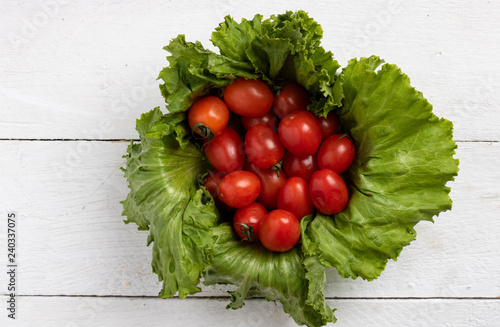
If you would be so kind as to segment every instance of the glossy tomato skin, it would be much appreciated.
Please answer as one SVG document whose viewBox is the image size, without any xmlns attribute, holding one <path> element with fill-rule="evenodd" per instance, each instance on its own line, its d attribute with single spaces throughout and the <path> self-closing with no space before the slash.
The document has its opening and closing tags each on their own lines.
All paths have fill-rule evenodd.
<svg viewBox="0 0 500 327">
<path fill-rule="evenodd" d="M 249 161 L 261 169 L 266 169 L 271 167 L 281 160 L 285 151 L 277 133 L 269 127 L 264 125 L 256 125 L 248 130 L 245 139 L 245 152 Z"/>
<path fill-rule="evenodd" d="M 342 178 L 335 172 L 329 169 L 322 169 L 314 173 L 309 184 L 309 193 L 312 201 L 317 210 L 326 215 L 336 214 L 342 211 L 346 206 L 348 202 L 348 189 Z"/>
<path fill-rule="evenodd" d="M 214 168 L 224 174 L 226 174 L 243 168 L 245 161 L 245 156 L 243 148 L 243 143 L 241 138 L 235 130 L 227 126 L 220 134 L 215 136 L 212 141 L 205 140 L 204 145 L 204 150 L 207 158 Z"/>
<path fill-rule="evenodd" d="M 295 83 L 286 83 L 282 89 L 279 95 L 274 98 L 273 109 L 277 116 L 281 119 L 293 112 L 301 110 L 306 110 L 310 102 L 309 96 L 306 90 L 301 86 Z"/>
<path fill-rule="evenodd" d="M 199 99 L 192 104 L 188 112 L 188 122 L 191 129 L 195 128 L 194 132 L 204 137 L 208 137 L 207 131 L 203 131 L 201 127 L 194 127 L 195 125 L 200 123 L 206 127 L 208 127 L 213 134 L 216 135 L 220 134 L 227 125 L 229 120 L 229 111 L 225 103 L 220 99 L 214 96 L 206 96 Z"/>
<path fill-rule="evenodd" d="M 277 252 L 285 252 L 293 248 L 300 238 L 300 224 L 296 217 L 291 212 L 284 210 L 278 209 L 269 212 L 261 222 L 259 231 L 261 243 L 269 250 Z"/>
<path fill-rule="evenodd" d="M 262 204 L 254 202 L 246 206 L 238 209 L 237 210 L 234 215 L 233 222 L 233 226 L 236 232 L 241 239 L 251 242 L 259 240 L 259 236 L 260 224 L 264 217 L 266 216 L 267 212 L 266 208 Z"/>
<path fill-rule="evenodd" d="M 287 150 L 297 156 L 305 156 L 313 154 L 317 151 L 321 141 L 321 129 L 318 121 L 315 115 L 305 110 L 296 111 L 283 118 L 279 125 L 278 131 L 281 142 Z"/>
<path fill-rule="evenodd" d="M 240 171 L 235 171 L 225 176 L 217 186 L 217 193 L 219 198 L 227 205 L 234 208 L 242 208 L 254 202 L 260 194 L 260 181 L 256 175 L 248 171 L 238 170 Z"/>
<path fill-rule="evenodd" d="M 289 211 L 300 221 L 305 216 L 313 214 L 315 210 L 315 208 L 310 198 L 309 191 L 309 185 L 305 180 L 299 177 L 292 177 L 287 179 L 287 180 L 279 191 L 278 200 L 278 209 L 281 209 Z"/>
<path fill-rule="evenodd" d="M 296 156 L 290 152 L 286 151 L 283 157 L 282 164 L 283 169 L 288 177 L 299 177 L 303 179 L 307 182 L 309 182 L 311 177 L 314 172 L 318 170 L 317 158 L 316 154 L 312 154 L 307 156 Z"/>
<path fill-rule="evenodd" d="M 262 80 L 254 79 L 247 79 L 241 78 L 236 80 L 229 85 L 225 87 L 223 95 L 224 101 L 230 110 L 241 116 L 252 117 L 257 117 L 266 114 L 270 109 L 273 103 L 273 95 L 271 90 Z"/>
<path fill-rule="evenodd" d="M 346 171 L 350 166 L 354 160 L 355 156 L 355 148 L 351 140 L 345 135 L 335 134 L 324 140 L 320 147 L 317 155 L 318 165 L 320 169 L 330 169 L 340 174 Z"/>
<path fill-rule="evenodd" d="M 277 171 L 270 169 L 261 169 L 254 165 L 250 162 L 246 162 L 244 168 L 244 169 L 253 173 L 258 177 L 260 182 L 261 188 L 259 196 L 257 199 L 257 202 L 261 203 L 269 210 L 273 210 L 277 208 L 277 204 L 279 191 L 287 179 L 286 173 L 282 170 Z"/>
<path fill-rule="evenodd" d="M 326 118 L 322 117 L 317 117 L 318 121 L 319 121 L 322 133 L 322 141 L 335 134 L 338 134 L 340 130 L 340 122 L 338 116 L 332 112 L 331 112 L 329 113 L 328 113 Z"/>
<path fill-rule="evenodd" d="M 255 117 L 247 117 L 241 116 L 241 121 L 245 129 L 248 130 L 254 126 L 260 124 L 265 125 L 271 128 L 272 129 L 277 131 L 278 127 L 279 120 L 277 116 L 271 111 L 268 111 L 267 113 L 261 116 Z"/>
</svg>

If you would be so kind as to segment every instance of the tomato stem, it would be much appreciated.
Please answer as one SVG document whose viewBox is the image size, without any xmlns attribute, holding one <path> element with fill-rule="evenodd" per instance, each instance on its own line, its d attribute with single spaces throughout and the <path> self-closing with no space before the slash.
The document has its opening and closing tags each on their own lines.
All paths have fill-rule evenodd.
<svg viewBox="0 0 500 327">
<path fill-rule="evenodd" d="M 199 122 L 192 126 L 191 132 L 194 136 L 194 137 L 199 139 L 201 137 L 197 137 L 197 133 L 199 136 L 200 134 L 202 139 L 207 139 L 209 142 L 212 141 L 215 136 L 211 129 L 207 126 L 202 123 L 203 122 Z"/>
<path fill-rule="evenodd" d="M 276 171 L 277 175 L 277 177 L 280 177 L 280 171 L 282 168 L 282 163 L 283 163 L 281 159 L 280 161 L 273 165 L 270 169 Z"/>
<path fill-rule="evenodd" d="M 241 233 L 242 234 L 246 236 L 242 240 L 250 242 L 253 242 L 255 239 L 254 231 L 251 223 L 239 223 L 236 225 L 239 225 L 239 230 Z"/>
<path fill-rule="evenodd" d="M 271 84 L 271 89 L 273 93 L 274 98 L 276 98 L 280 95 L 281 91 L 283 88 L 285 84 L 285 81 L 273 81 L 272 86 Z"/>
<path fill-rule="evenodd" d="M 205 184 L 206 181 L 210 179 L 214 176 L 212 171 L 210 170 L 207 171 L 198 175 L 197 177 L 198 183 L 200 186 Z"/>
</svg>

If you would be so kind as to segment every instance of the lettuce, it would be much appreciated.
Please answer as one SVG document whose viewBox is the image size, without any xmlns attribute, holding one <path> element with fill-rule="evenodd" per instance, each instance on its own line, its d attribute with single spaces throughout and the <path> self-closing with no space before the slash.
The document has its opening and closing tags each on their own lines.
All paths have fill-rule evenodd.
<svg viewBox="0 0 500 327">
<path fill-rule="evenodd" d="M 303 219 L 301 223 L 303 232 L 303 251 L 310 255 L 317 254 L 322 264 L 328 267 L 335 267 L 342 277 L 361 277 L 370 280 L 377 278 L 384 269 L 388 259 L 396 259 L 403 247 L 416 238 L 414 227 L 421 220 L 432 220 L 439 212 L 451 209 L 452 203 L 449 197 L 450 188 L 445 185 L 457 174 L 458 160 L 453 158 L 456 146 L 452 139 L 452 125 L 450 121 L 437 118 L 432 112 L 432 106 L 410 84 L 409 78 L 394 65 L 384 65 L 379 71 L 374 72 L 384 61 L 374 57 L 351 60 L 340 76 L 345 94 L 344 105 L 337 110 L 343 129 L 353 137 L 357 151 L 356 159 L 346 175 L 348 181 L 350 198 L 346 209 L 332 218 L 321 214 Z"/>
<path fill-rule="evenodd" d="M 230 292 L 231 302 L 226 308 L 237 309 L 242 307 L 244 298 L 257 297 L 263 297 L 270 301 L 278 300 L 282 303 L 284 311 L 291 315 L 298 324 L 312 326 L 321 326 L 327 323 L 336 321 L 333 312 L 326 303 L 323 293 L 323 288 L 326 283 L 325 270 L 316 257 L 304 256 L 299 246 L 285 253 L 277 253 L 269 251 L 262 246 L 241 241 L 232 230 L 232 224 L 221 224 L 212 230 L 216 240 L 212 253 L 212 266 L 205 272 L 205 285 L 230 284 L 239 286 L 236 291 Z"/>
<path fill-rule="evenodd" d="M 212 35 L 212 43 L 220 49 L 220 54 L 207 50 L 198 42 L 194 43 L 186 42 L 184 35 L 180 35 L 163 48 L 172 54 L 168 58 L 169 65 L 160 72 L 159 77 L 164 83 L 160 85 L 160 90 L 166 101 L 169 112 L 173 113 L 186 111 L 195 100 L 201 96 L 208 94 L 211 88 L 226 86 L 238 77 L 253 78 L 260 78 L 271 83 L 290 81 L 298 82 L 308 90 L 312 98 L 311 110 L 317 114 L 325 115 L 341 103 L 343 96 L 342 89 L 338 86 L 334 88 L 335 75 L 340 66 L 333 58 L 333 54 L 320 46 L 323 31 L 319 24 L 302 11 L 294 13 L 290 12 L 262 21 L 262 16 L 256 15 L 252 21 L 243 20 L 239 24 L 228 16 Z"/>
<path fill-rule="evenodd" d="M 148 245 L 153 244 L 152 268 L 163 285 L 160 297 L 170 297 L 178 294 L 181 298 L 200 291 L 201 276 L 206 284 L 235 284 L 227 308 L 236 309 L 242 307 L 245 298 L 262 297 L 270 301 L 281 301 L 284 310 L 300 325 L 319 326 L 335 321 L 334 312 L 326 303 L 323 291 L 325 283 L 325 267 L 335 267 L 341 276 L 371 280 L 380 275 L 389 259 L 396 260 L 403 247 L 409 244 L 416 236 L 414 227 L 421 219 L 430 221 L 441 212 L 451 208 L 448 183 L 458 173 L 458 160 L 453 158 L 456 146 L 452 139 L 452 123 L 433 115 L 431 105 L 411 86 L 408 78 L 394 65 L 385 64 L 377 57 L 354 59 L 337 75 L 339 67 L 332 54 L 321 47 L 322 28 L 302 10 L 275 16 L 265 20 L 259 15 L 238 23 L 228 16 L 213 32 L 211 39 L 221 52 L 216 53 L 206 49 L 199 43 L 187 42 L 182 34 L 175 38 L 164 48 L 171 54 L 168 58 L 169 66 L 160 71 L 159 78 L 163 80 L 160 90 L 166 101 L 168 113 L 163 114 L 158 107 L 142 116 L 136 123 L 141 143 L 132 142 L 127 149 L 125 175 L 129 183 L 130 193 L 122 203 L 127 223 L 136 223 L 141 230 L 149 230 Z M 239 241 L 225 218 L 220 216 L 209 193 L 197 184 L 198 176 L 211 167 L 189 131 L 186 112 L 195 100 L 206 94 L 215 94 L 238 77 L 260 78 L 277 90 L 284 82 L 295 81 L 304 86 L 312 97 L 309 110 L 319 116 L 325 116 L 332 110 L 339 115 L 343 128 L 353 138 L 357 151 L 355 162 L 344 176 L 350 190 L 350 199 L 346 209 L 333 217 L 317 214 L 301 220 L 301 244 L 287 253 L 273 253 L 260 246 Z"/>
<path fill-rule="evenodd" d="M 141 140 L 140 144 L 131 143 L 127 150 L 125 176 L 129 182 L 130 191 L 125 201 L 122 202 L 127 218 L 126 223 L 135 222 L 141 230 L 150 230 L 148 245 L 154 242 L 152 265 L 153 270 L 164 284 L 160 297 L 170 297 L 178 293 L 181 298 L 200 291 L 198 284 L 203 273 L 210 265 L 209 254 L 214 242 L 210 229 L 215 226 L 218 219 L 214 202 L 207 191 L 198 188 L 196 181 L 199 174 L 207 169 L 208 165 L 197 148 L 191 144 L 181 148 L 173 133 L 158 139 L 145 136 L 162 115 L 158 107 L 142 116 L 137 122 L 137 127 Z"/>
</svg>

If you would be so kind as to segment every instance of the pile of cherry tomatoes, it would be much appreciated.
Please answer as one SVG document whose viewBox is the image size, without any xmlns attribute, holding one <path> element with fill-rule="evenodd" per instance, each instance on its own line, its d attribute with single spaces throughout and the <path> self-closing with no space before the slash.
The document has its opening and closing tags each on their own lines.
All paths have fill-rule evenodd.
<svg viewBox="0 0 500 327">
<path fill-rule="evenodd" d="M 194 102 L 188 112 L 188 119 L 191 130 L 203 139 L 203 148 L 207 158 L 214 168 L 204 182 L 204 186 L 211 194 L 220 210 L 234 212 L 233 225 L 237 234 L 243 239 L 249 241 L 260 241 L 268 250 L 282 252 L 292 249 L 300 237 L 300 220 L 307 215 L 314 214 L 315 210 L 327 215 L 338 213 L 344 209 L 348 201 L 348 189 L 340 174 L 347 170 L 354 160 L 355 148 L 348 136 L 339 133 L 339 119 L 331 112 L 326 118 L 318 117 L 306 110 L 310 102 L 307 92 L 298 84 L 287 82 L 276 96 L 262 80 L 241 78 L 224 88 L 223 99 L 211 95 L 203 97 Z M 245 131 L 228 126 L 231 115 L 238 118 Z"/>
</svg>

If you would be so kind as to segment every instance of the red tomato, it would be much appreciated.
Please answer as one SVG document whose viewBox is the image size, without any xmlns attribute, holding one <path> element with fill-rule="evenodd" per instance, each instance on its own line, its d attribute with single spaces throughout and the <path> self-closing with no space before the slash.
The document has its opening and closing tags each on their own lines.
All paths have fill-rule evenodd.
<svg viewBox="0 0 500 327">
<path fill-rule="evenodd" d="M 263 204 L 268 210 L 272 210 L 277 208 L 277 203 L 279 191 L 280 189 L 287 179 L 287 177 L 283 170 L 276 171 L 271 169 L 261 169 L 249 162 L 247 162 L 244 167 L 244 169 L 253 173 L 259 178 L 261 189 L 257 202 Z"/>
<path fill-rule="evenodd" d="M 318 121 L 319 121 L 322 133 L 322 141 L 329 137 L 330 136 L 336 134 L 338 134 L 340 129 L 340 122 L 338 117 L 333 112 L 329 112 L 326 118 L 322 117 L 317 117 Z"/>
<path fill-rule="evenodd" d="M 235 81 L 231 84 L 225 87 L 223 95 L 226 105 L 235 113 L 241 116 L 252 117 L 257 117 L 266 114 L 270 109 L 273 103 L 273 95 L 271 90 L 262 80 L 241 78 Z"/>
<path fill-rule="evenodd" d="M 288 177 L 296 176 L 301 178 L 308 182 L 314 172 L 318 170 L 317 158 L 316 154 L 300 157 L 286 151 L 282 161 L 282 166 L 284 170 Z"/>
<path fill-rule="evenodd" d="M 305 180 L 299 177 L 292 177 L 287 180 L 279 191 L 278 200 L 278 208 L 289 211 L 300 221 L 305 216 L 313 214 L 315 209 L 309 195 L 309 185 Z"/>
<path fill-rule="evenodd" d="M 261 222 L 259 232 L 261 243 L 269 250 L 277 252 L 284 252 L 293 248 L 300 238 L 300 224 L 296 217 L 291 212 L 284 210 L 278 209 L 269 212 Z"/>
<path fill-rule="evenodd" d="M 277 130 L 278 126 L 279 119 L 278 118 L 272 111 L 268 111 L 267 113 L 261 116 L 255 117 L 247 117 L 241 116 L 241 121 L 245 129 L 248 130 L 252 127 L 256 125 L 262 124 L 267 126 L 274 130 Z"/>
<path fill-rule="evenodd" d="M 188 119 L 189 125 L 192 131 L 206 138 L 210 136 L 210 134 L 216 135 L 220 134 L 227 125 L 229 120 L 229 111 L 225 103 L 220 99 L 214 96 L 207 96 L 197 100 L 197 101 L 193 103 L 188 112 Z"/>
<path fill-rule="evenodd" d="M 260 181 L 256 175 L 248 171 L 238 170 L 240 171 L 235 171 L 225 176 L 219 184 L 217 188 L 217 193 L 220 199 L 226 204 L 234 208 L 239 208 L 247 206 L 256 200 L 260 192 Z"/>
<path fill-rule="evenodd" d="M 294 111 L 305 110 L 310 103 L 309 96 L 306 90 L 301 86 L 295 83 L 289 83 L 285 84 L 279 95 L 274 98 L 273 107 L 274 111 L 279 118 L 283 118 Z"/>
<path fill-rule="evenodd" d="M 241 208 L 240 208 L 235 212 L 233 220 L 233 226 L 236 232 L 241 239 L 251 242 L 259 240 L 259 235 L 260 223 L 267 213 L 267 211 L 263 205 L 259 203 L 255 202 Z"/>
<path fill-rule="evenodd" d="M 309 194 L 314 205 L 322 214 L 329 215 L 341 212 L 346 207 L 348 200 L 348 190 L 342 178 L 335 172 L 329 169 L 323 169 L 314 173 L 309 184 Z"/>
<path fill-rule="evenodd" d="M 334 134 L 325 140 L 320 147 L 317 155 L 318 165 L 321 170 L 325 168 L 330 169 L 340 174 L 347 170 L 353 162 L 355 155 L 355 148 L 351 140 L 346 135 Z"/>
<path fill-rule="evenodd" d="M 240 137 L 236 131 L 230 127 L 226 127 L 220 134 L 216 136 L 211 141 L 205 140 L 204 147 L 206 156 L 215 169 L 225 174 L 242 169 L 245 162 L 245 156 L 243 148 L 243 143 Z"/>
<path fill-rule="evenodd" d="M 281 160 L 285 151 L 277 133 L 269 127 L 264 125 L 256 125 L 248 130 L 245 137 L 245 152 L 249 161 L 261 169 L 266 169 L 271 167 Z"/>
<path fill-rule="evenodd" d="M 321 129 L 318 121 L 315 115 L 305 110 L 297 111 L 290 114 L 281 120 L 278 131 L 281 142 L 286 149 L 297 156 L 305 156 L 310 155 L 316 152 L 321 142 Z"/>
</svg>

